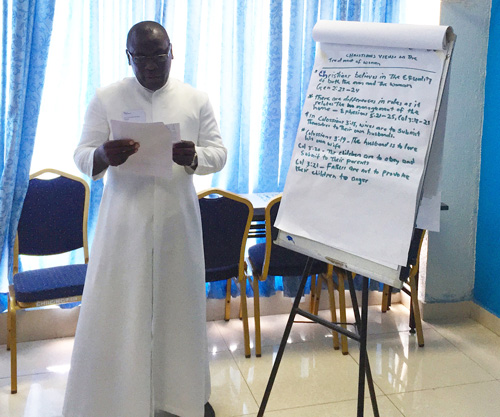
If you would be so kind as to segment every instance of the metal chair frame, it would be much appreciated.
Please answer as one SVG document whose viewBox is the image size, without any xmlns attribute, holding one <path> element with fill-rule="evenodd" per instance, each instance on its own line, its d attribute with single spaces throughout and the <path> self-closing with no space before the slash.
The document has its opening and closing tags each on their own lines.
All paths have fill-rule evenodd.
<svg viewBox="0 0 500 417">
<path fill-rule="evenodd" d="M 273 241 L 272 236 L 272 230 L 273 224 L 271 216 L 271 210 L 273 206 L 281 201 L 281 195 L 278 195 L 269 201 L 265 209 L 265 227 L 266 241 L 264 262 L 262 266 L 262 271 L 260 274 L 250 258 L 249 262 L 252 268 L 252 275 L 251 280 L 254 293 L 254 309 L 255 331 L 255 342 L 256 356 L 260 357 L 262 353 L 261 331 L 260 320 L 260 312 L 259 281 L 265 281 L 268 276 L 271 259 L 272 245 Z M 326 279 L 328 286 L 331 316 L 333 322 L 337 322 L 335 301 L 332 275 L 333 269 L 329 268 L 326 275 L 315 277 L 320 281 Z M 314 312 L 319 301 L 319 295 L 318 291 L 321 291 L 321 282 L 318 286 L 313 284 L 311 291 L 311 311 Z M 339 292 L 340 312 L 342 321 L 346 322 L 345 303 L 345 293 L 338 288 Z M 344 335 L 341 339 L 342 351 L 344 354 L 348 354 L 347 340 Z M 333 345 L 334 349 L 339 349 L 339 342 L 338 333 L 333 331 Z"/>
<path fill-rule="evenodd" d="M 16 300 L 14 285 L 9 285 L 9 291 L 7 321 L 7 327 L 8 331 L 7 338 L 7 348 L 11 353 L 11 394 L 17 393 L 17 319 L 16 315 L 18 311 L 30 308 L 35 308 L 81 301 L 81 295 L 63 298 L 40 300 L 33 302 L 20 302 Z M 88 263 L 89 257 L 87 231 L 87 227 L 89 200 L 89 188 L 87 183 L 81 178 L 53 169 L 44 169 L 30 175 L 30 180 L 37 178 L 46 173 L 68 178 L 83 184 L 85 191 L 85 195 L 83 213 L 83 239 L 84 263 Z M 19 240 L 17 232 L 14 247 L 13 272 L 13 276 L 19 273 Z"/>
<path fill-rule="evenodd" d="M 242 238 L 240 250 L 238 274 L 237 281 L 240 287 L 241 296 L 240 307 L 240 317 L 243 322 L 245 357 L 250 358 L 250 347 L 247 300 L 246 289 L 246 284 L 247 276 L 246 272 L 247 266 L 245 260 L 245 250 L 254 211 L 252 203 L 247 199 L 242 197 L 237 194 L 217 188 L 212 188 L 198 193 L 198 198 L 201 199 L 212 194 L 216 194 L 221 196 L 238 202 L 244 204 L 248 207 L 248 216 L 245 229 Z M 225 319 L 229 320 L 231 294 L 230 293 L 231 277 L 227 281 L 225 307 Z"/>
</svg>

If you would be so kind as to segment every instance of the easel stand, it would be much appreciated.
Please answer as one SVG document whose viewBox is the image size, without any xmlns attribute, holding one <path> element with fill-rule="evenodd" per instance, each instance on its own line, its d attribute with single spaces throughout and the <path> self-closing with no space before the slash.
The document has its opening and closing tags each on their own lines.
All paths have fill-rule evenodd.
<svg viewBox="0 0 500 417">
<path fill-rule="evenodd" d="M 337 274 L 347 278 L 356 322 L 355 321 L 356 332 L 349 331 L 340 326 L 348 323 L 333 323 L 299 308 L 300 301 L 307 281 L 313 260 L 312 258 L 308 258 L 303 274 L 297 295 L 294 302 L 280 345 L 262 401 L 257 417 L 263 417 L 267 404 L 289 336 L 296 314 L 300 315 L 348 337 L 360 343 L 357 417 L 364 417 L 365 377 L 368 384 L 374 416 L 379 417 L 378 409 L 373 382 L 367 352 L 367 330 L 368 308 L 368 279 L 363 276 L 361 314 L 359 308 L 351 274 L 340 268 L 334 267 L 334 269 Z"/>
</svg>

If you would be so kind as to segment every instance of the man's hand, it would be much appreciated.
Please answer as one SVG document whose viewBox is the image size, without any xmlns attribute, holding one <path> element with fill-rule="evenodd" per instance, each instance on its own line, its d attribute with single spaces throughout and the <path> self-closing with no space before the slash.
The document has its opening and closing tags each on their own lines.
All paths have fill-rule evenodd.
<svg viewBox="0 0 500 417">
<path fill-rule="evenodd" d="M 94 160 L 93 175 L 96 175 L 101 172 L 109 166 L 118 166 L 124 163 L 128 158 L 130 156 L 138 151 L 140 144 L 130 139 L 123 139 L 119 140 L 106 141 L 104 144 L 98 147 L 94 153 Z"/>
<path fill-rule="evenodd" d="M 198 161 L 195 161 L 196 150 L 195 149 L 195 144 L 191 141 L 182 141 L 173 144 L 173 153 L 172 157 L 174 162 L 182 166 L 192 166 L 195 170 Z"/>
</svg>

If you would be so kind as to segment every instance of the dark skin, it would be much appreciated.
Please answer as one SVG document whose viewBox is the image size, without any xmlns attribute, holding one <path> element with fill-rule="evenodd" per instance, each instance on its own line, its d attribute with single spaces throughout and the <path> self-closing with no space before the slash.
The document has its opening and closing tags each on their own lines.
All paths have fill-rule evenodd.
<svg viewBox="0 0 500 417">
<path fill-rule="evenodd" d="M 157 23 L 145 21 L 135 25 L 130 29 L 127 39 L 127 58 L 139 83 L 147 89 L 154 92 L 160 89 L 167 83 L 173 57 L 170 41 L 167 33 L 163 27 Z M 93 175 L 97 175 L 110 166 L 118 166 L 124 163 L 128 158 L 139 150 L 140 143 L 129 139 L 120 139 L 106 142 L 97 148 L 94 155 Z M 191 141 L 183 141 L 173 144 L 172 158 L 175 163 L 182 166 L 190 166 L 195 170 L 197 166 L 195 144 Z M 169 54 L 165 62 L 160 62 L 151 58 L 163 54 Z M 139 63 L 134 62 L 133 56 L 146 56 L 145 62 Z"/>
</svg>

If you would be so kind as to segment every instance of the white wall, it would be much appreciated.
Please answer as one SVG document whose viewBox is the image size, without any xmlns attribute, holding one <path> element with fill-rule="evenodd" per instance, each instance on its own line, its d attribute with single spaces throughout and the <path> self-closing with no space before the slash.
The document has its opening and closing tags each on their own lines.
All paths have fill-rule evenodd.
<svg viewBox="0 0 500 417">
<path fill-rule="evenodd" d="M 401 0 L 400 23 L 417 24 L 434 25 L 439 24 L 440 8 L 440 0 Z"/>
<path fill-rule="evenodd" d="M 452 26 L 457 37 L 450 73 L 450 88 L 443 160 L 442 201 L 449 204 L 450 210 L 441 214 L 441 233 L 430 233 L 425 288 L 425 303 L 471 300 L 474 281 L 475 246 L 478 200 L 480 155 L 484 99 L 484 89 L 491 0 L 443 0 L 441 4 L 441 19 L 440 24 Z"/>
</svg>

